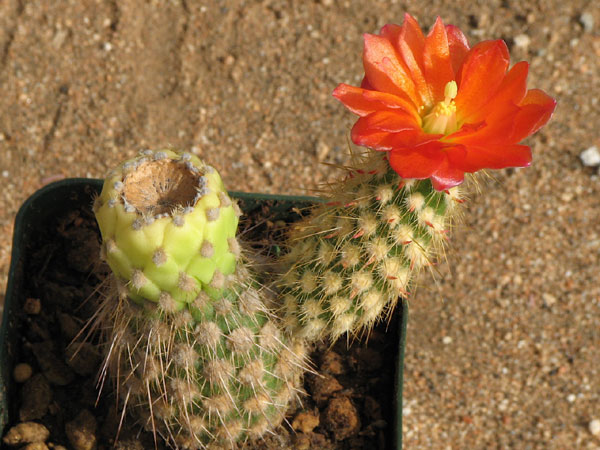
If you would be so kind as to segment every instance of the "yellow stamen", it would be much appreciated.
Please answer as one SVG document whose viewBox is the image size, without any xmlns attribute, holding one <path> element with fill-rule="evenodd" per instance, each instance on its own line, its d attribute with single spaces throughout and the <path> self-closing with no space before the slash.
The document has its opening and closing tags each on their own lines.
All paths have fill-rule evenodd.
<svg viewBox="0 0 600 450">
<path fill-rule="evenodd" d="M 455 132 L 458 128 L 456 117 L 456 105 L 453 99 L 456 97 L 458 88 L 456 82 L 453 80 L 446 84 L 444 92 L 445 97 L 444 101 L 437 103 L 423 119 L 423 130 L 428 133 L 433 134 L 440 134 L 447 135 Z"/>
</svg>

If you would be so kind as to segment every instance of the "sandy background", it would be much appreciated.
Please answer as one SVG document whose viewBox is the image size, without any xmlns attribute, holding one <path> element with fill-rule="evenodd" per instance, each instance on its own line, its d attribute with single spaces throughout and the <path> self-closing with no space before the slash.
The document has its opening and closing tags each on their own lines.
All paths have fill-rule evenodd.
<svg viewBox="0 0 600 450">
<path fill-rule="evenodd" d="M 337 174 L 333 168 L 320 163 L 345 163 L 348 132 L 355 118 L 329 95 L 338 82 L 360 83 L 362 32 L 374 32 L 387 22 L 400 22 L 405 11 L 412 13 L 427 30 L 437 15 L 463 29 L 472 45 L 483 38 L 504 38 L 510 46 L 513 61 L 530 60 L 529 86 L 542 88 L 559 100 L 552 123 L 528 141 L 534 151 L 533 168 L 498 172 L 469 202 L 463 225 L 453 232 L 448 262 L 438 266 L 439 274 L 426 276 L 412 301 L 405 374 L 405 448 L 483 448 L 600 449 L 600 436 L 593 437 L 588 423 L 600 417 L 600 180 L 596 169 L 583 167 L 578 155 L 586 148 L 600 144 L 600 9 L 591 1 L 334 1 L 242 1 L 3 0 L 0 4 L 0 292 L 5 292 L 13 221 L 19 205 L 44 183 L 64 177 L 102 177 L 107 169 L 147 147 L 175 146 L 197 153 L 219 168 L 230 189 L 300 195 Z"/>
</svg>

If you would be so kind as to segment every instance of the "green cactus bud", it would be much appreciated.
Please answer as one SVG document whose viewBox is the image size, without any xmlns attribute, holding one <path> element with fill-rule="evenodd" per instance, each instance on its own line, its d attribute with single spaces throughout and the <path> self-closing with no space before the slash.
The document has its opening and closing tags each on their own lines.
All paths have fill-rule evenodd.
<svg viewBox="0 0 600 450">
<path fill-rule="evenodd" d="M 204 449 L 212 446 L 231 447 L 237 442 L 260 436 L 280 423 L 290 402 L 296 398 L 305 366 L 306 350 L 302 341 L 292 340 L 282 333 L 279 323 L 265 307 L 263 291 L 241 256 L 242 250 L 235 237 L 239 211 L 225 190 L 217 172 L 193 156 L 170 151 L 147 152 L 123 164 L 110 174 L 96 203 L 95 210 L 103 239 L 103 253 L 114 274 L 115 287 L 101 305 L 98 327 L 105 331 L 106 363 L 104 373 L 112 377 L 124 407 L 133 413 L 146 428 L 163 437 L 173 448 Z"/>
<path fill-rule="evenodd" d="M 288 239 L 290 249 L 284 260 L 286 270 L 277 284 L 283 296 L 282 312 L 287 329 L 290 333 L 310 340 L 324 338 L 334 341 L 346 332 L 354 335 L 367 332 L 377 321 L 390 315 L 399 298 L 408 296 L 419 271 L 435 262 L 437 257 L 443 254 L 446 234 L 459 210 L 457 206 L 461 201 L 459 187 L 442 192 L 434 190 L 430 181 L 405 180 L 399 177 L 381 154 L 371 154 L 356 163 L 360 169 L 350 170 L 346 179 L 333 187 L 333 193 L 326 203 L 316 207 L 304 220 L 296 224 Z"/>
</svg>

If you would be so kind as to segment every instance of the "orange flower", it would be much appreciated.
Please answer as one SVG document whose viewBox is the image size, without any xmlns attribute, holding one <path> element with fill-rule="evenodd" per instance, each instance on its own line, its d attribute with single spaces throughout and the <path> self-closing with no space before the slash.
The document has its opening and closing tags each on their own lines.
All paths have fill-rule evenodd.
<svg viewBox="0 0 600 450">
<path fill-rule="evenodd" d="M 360 116 L 350 133 L 355 144 L 382 151 L 389 151 L 389 164 L 401 177 L 420 179 L 430 178 L 435 189 L 444 190 L 462 183 L 465 175 L 485 168 L 494 169 L 528 166 L 531 162 L 531 148 L 518 143 L 538 130 L 550 119 L 556 105 L 555 100 L 540 90 L 527 90 L 526 82 L 528 63 L 520 62 L 509 69 L 509 52 L 503 40 L 485 41 L 470 48 L 464 35 L 457 27 L 443 24 L 439 17 L 426 37 L 414 18 L 406 13 L 403 25 L 385 25 L 379 35 L 364 34 L 363 60 L 365 75 L 360 88 L 340 83 L 333 93 L 349 110 Z"/>
</svg>

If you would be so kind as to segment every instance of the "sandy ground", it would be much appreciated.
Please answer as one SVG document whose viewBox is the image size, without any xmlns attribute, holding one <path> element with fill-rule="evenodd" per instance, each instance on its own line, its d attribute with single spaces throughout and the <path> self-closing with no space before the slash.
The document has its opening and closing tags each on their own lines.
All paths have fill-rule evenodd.
<svg viewBox="0 0 600 450">
<path fill-rule="evenodd" d="M 175 146 L 196 152 L 219 168 L 230 189 L 302 195 L 337 174 L 327 163 L 345 163 L 351 115 L 329 95 L 338 82 L 357 84 L 361 77 L 362 32 L 374 32 L 387 22 L 399 22 L 407 10 L 427 29 L 438 15 L 463 29 L 472 44 L 487 38 L 504 38 L 510 46 L 513 61 L 530 60 L 530 86 L 543 88 L 560 102 L 551 124 L 528 141 L 534 152 L 534 166 L 528 169 L 497 172 L 468 203 L 464 223 L 453 232 L 448 260 L 422 279 L 420 288 L 412 298 L 405 375 L 404 439 L 406 448 L 481 448 L 600 449 L 600 437 L 590 433 L 589 422 L 600 417 L 600 180 L 596 169 L 583 167 L 578 155 L 586 148 L 600 144 L 600 9 L 590 1 L 373 1 L 301 0 L 155 1 L 130 0 L 42 1 L 6 0 L 0 3 L 0 293 L 6 288 L 13 220 L 20 203 L 44 184 L 63 177 L 102 177 L 107 169 L 145 147 Z"/>
</svg>

